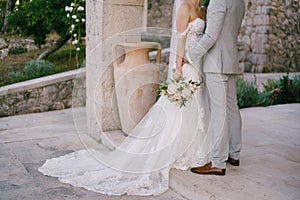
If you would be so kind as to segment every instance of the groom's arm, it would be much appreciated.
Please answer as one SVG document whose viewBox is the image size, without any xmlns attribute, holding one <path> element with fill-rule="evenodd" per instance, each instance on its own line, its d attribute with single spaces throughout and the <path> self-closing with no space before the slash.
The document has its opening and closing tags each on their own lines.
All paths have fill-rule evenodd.
<svg viewBox="0 0 300 200">
<path fill-rule="evenodd" d="M 216 42 L 222 29 L 225 15 L 226 13 L 226 8 L 225 1 L 223 0 L 210 0 L 210 3 L 208 7 L 207 16 L 207 27 L 203 36 L 192 48 L 188 51 L 186 56 L 189 62 L 193 63 L 200 59 Z"/>
</svg>

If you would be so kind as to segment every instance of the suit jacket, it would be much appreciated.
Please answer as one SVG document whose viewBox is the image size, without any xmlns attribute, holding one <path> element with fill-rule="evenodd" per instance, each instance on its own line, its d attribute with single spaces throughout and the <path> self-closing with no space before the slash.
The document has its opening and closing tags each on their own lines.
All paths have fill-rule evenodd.
<svg viewBox="0 0 300 200">
<path fill-rule="evenodd" d="M 203 61 L 204 72 L 209 73 L 226 73 L 231 74 L 240 72 L 239 66 L 239 62 L 237 44 L 237 38 L 238 34 L 245 11 L 245 7 L 244 0 L 210 0 L 207 12 L 207 26 L 204 34 L 197 44 L 188 51 L 188 56 L 193 63 L 198 63 L 203 57 Z"/>
</svg>

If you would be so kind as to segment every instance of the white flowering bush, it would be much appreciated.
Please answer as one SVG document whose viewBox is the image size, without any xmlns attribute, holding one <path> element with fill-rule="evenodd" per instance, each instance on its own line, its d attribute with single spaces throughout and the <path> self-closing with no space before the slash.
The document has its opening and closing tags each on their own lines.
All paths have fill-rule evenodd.
<svg viewBox="0 0 300 200">
<path fill-rule="evenodd" d="M 196 91 L 200 89 L 201 82 L 194 81 L 192 80 L 187 80 L 186 78 L 180 77 L 182 78 L 174 79 L 170 79 L 170 81 L 161 83 L 156 91 L 158 95 L 158 96 L 165 95 L 170 101 L 175 103 L 180 107 L 181 107 L 185 106 L 188 101 Z"/>
<path fill-rule="evenodd" d="M 85 15 L 85 0 L 74 0 L 70 5 L 65 7 L 66 15 L 68 19 L 69 25 L 69 32 L 71 35 L 70 51 L 75 48 L 76 52 L 76 62 L 78 68 L 79 66 L 80 55 L 84 55 L 84 53 L 79 54 L 83 49 L 85 33 L 85 20 L 86 22 Z M 70 60 L 72 59 L 71 56 L 72 55 L 70 52 Z"/>
</svg>

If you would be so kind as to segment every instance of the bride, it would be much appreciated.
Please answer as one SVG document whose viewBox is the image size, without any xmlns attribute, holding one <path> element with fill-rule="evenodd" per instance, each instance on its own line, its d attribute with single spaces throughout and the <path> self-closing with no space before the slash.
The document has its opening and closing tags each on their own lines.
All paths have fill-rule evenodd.
<svg viewBox="0 0 300 200">
<path fill-rule="evenodd" d="M 56 177 L 62 182 L 66 183 L 89 190 L 109 195 L 123 195 L 121 194 L 148 196 L 151 195 L 158 195 L 169 189 L 169 172 L 171 168 L 186 170 L 192 167 L 206 164 L 208 161 L 208 148 L 206 138 L 206 131 L 208 123 L 208 107 L 206 89 L 202 83 L 201 89 L 197 91 L 187 103 L 185 107 L 180 108 L 177 104 L 169 101 L 167 97 L 162 96 L 123 142 L 120 146 L 116 147 L 115 151 L 98 151 L 91 149 L 80 150 L 60 157 L 47 160 L 44 165 L 39 168 L 39 171 L 45 175 Z M 177 32 L 172 34 L 170 64 L 170 68 L 176 67 L 176 71 L 174 77 L 182 76 L 189 80 L 198 81 L 202 81 L 202 74 L 200 68 L 198 70 L 189 64 L 183 64 L 183 56 L 188 49 L 192 47 L 203 33 L 205 26 L 205 9 L 200 6 L 200 0 L 176 0 L 174 7 L 174 17 L 176 21 Z M 173 20 L 173 28 L 174 30 L 175 20 Z"/>
</svg>

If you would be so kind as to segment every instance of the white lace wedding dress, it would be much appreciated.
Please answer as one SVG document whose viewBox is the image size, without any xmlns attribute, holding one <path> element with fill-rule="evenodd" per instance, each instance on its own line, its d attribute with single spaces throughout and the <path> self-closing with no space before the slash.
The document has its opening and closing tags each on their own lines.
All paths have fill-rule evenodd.
<svg viewBox="0 0 300 200">
<path fill-rule="evenodd" d="M 39 171 L 45 175 L 56 177 L 62 182 L 104 194 L 111 195 L 123 195 L 121 194 L 149 196 L 150 195 L 158 195 L 169 189 L 169 172 L 171 168 L 175 168 L 185 170 L 191 167 L 198 166 L 207 162 L 207 156 L 206 127 L 208 118 L 206 111 L 207 107 L 206 96 L 206 91 L 204 85 L 201 90 L 193 95 L 185 107 L 181 108 L 174 103 L 171 103 L 165 96 L 161 96 L 157 102 L 120 146 L 113 151 L 98 151 L 91 149 L 86 149 L 74 152 L 60 157 L 47 160 L 44 165 L 39 168 Z M 205 22 L 199 18 L 189 23 L 185 32 L 179 35 L 187 35 L 186 48 L 190 48 L 199 38 L 205 27 Z M 201 73 L 191 65 L 185 64 L 183 67 L 183 73 L 185 77 L 197 81 L 201 80 Z"/>
</svg>

